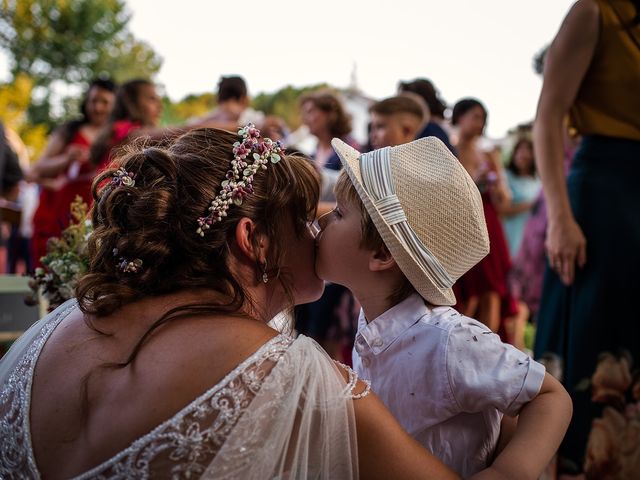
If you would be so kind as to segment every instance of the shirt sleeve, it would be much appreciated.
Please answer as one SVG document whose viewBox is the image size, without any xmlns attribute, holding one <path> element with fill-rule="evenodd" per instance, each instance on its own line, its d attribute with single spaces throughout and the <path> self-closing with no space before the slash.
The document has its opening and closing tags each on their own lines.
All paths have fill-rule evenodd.
<svg viewBox="0 0 640 480">
<path fill-rule="evenodd" d="M 461 317 L 461 321 L 450 332 L 447 344 L 446 361 L 447 373 L 452 395 L 462 412 L 472 413 L 494 408 L 508 415 L 517 415 L 523 406 L 537 396 L 541 387 L 545 374 L 544 366 L 530 358 L 528 355 L 512 346 L 504 343 L 484 325 L 472 319 Z"/>
</svg>

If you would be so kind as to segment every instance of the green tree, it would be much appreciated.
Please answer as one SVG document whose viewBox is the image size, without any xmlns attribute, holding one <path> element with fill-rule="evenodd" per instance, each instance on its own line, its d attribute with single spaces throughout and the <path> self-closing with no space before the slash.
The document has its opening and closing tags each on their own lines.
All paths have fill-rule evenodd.
<svg viewBox="0 0 640 480">
<path fill-rule="evenodd" d="M 533 60 L 533 68 L 536 74 L 543 75 L 544 65 L 545 59 L 549 48 L 549 44 L 541 49 L 534 55 Z"/>
<path fill-rule="evenodd" d="M 289 127 L 294 128 L 299 127 L 301 123 L 299 101 L 300 97 L 305 93 L 323 88 L 328 88 L 326 83 L 316 85 L 303 87 L 298 88 L 288 85 L 273 93 L 261 93 L 254 97 L 252 104 L 254 108 L 264 112 L 268 115 L 273 115 L 281 117 Z"/>
<path fill-rule="evenodd" d="M 61 80 L 69 83 L 84 82 L 93 75 L 102 50 L 110 47 L 115 37 L 126 28 L 129 17 L 122 0 L 3 0 L 3 7 L 0 16 L 0 45 L 9 52 L 11 72 L 14 76 L 18 73 L 27 73 L 38 86 L 49 85 L 52 80 Z"/>
<path fill-rule="evenodd" d="M 117 80 L 124 80 L 135 77 L 151 77 L 159 70 L 162 61 L 149 45 L 134 38 L 127 28 L 130 17 L 123 0 L 0 0 L 3 4 L 0 13 L 0 47 L 6 50 L 9 55 L 11 73 L 13 77 L 20 73 L 26 74 L 34 81 L 34 92 L 40 93 L 32 102 L 29 109 L 29 118 L 33 123 L 44 122 L 51 123 L 61 120 L 51 118 L 52 82 L 84 86 L 93 78 L 101 74 L 111 75 Z M 62 99 L 54 99 L 61 105 Z"/>
<path fill-rule="evenodd" d="M 116 81 L 120 83 L 135 78 L 152 78 L 160 69 L 162 64 L 162 60 L 149 44 L 143 41 L 137 40 L 129 31 L 118 34 L 107 47 L 100 50 L 98 59 L 93 69 L 93 75 L 108 75 Z"/>
<path fill-rule="evenodd" d="M 33 82 L 26 74 L 18 74 L 12 82 L 8 83 L 0 84 L 0 120 L 7 126 L 16 132 L 27 146 L 31 159 L 36 158 L 45 146 L 48 129 L 46 125 L 29 123 L 27 116 L 27 110 L 30 104 L 31 92 L 33 86 Z"/>
</svg>

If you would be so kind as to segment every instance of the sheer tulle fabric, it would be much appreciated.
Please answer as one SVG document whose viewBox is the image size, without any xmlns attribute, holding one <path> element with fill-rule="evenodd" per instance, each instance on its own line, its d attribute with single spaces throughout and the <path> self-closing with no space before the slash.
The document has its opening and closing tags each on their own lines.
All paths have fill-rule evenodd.
<svg viewBox="0 0 640 480">
<path fill-rule="evenodd" d="M 141 437 L 115 456 L 75 478 L 121 479 L 134 478 L 197 478 L 216 479 L 249 478 L 289 479 L 299 478 L 349 479 L 358 477 L 356 435 L 352 399 L 355 379 L 346 384 L 337 366 L 313 340 L 303 336 L 293 339 L 285 335 L 277 335 L 234 369 L 220 382 L 149 433 Z M 30 439 L 29 420 L 30 394 L 34 367 L 41 350 L 52 331 L 77 306 L 73 300 L 61 306 L 26 332 L 0 362 L 0 465 L 0 478 L 40 478 Z"/>
<path fill-rule="evenodd" d="M 321 348 L 311 339 L 301 336 L 289 348 L 264 381 L 260 390 L 242 416 L 202 478 L 352 479 L 358 478 L 355 422 L 351 398 L 353 385 L 346 385 L 335 365 Z"/>
</svg>

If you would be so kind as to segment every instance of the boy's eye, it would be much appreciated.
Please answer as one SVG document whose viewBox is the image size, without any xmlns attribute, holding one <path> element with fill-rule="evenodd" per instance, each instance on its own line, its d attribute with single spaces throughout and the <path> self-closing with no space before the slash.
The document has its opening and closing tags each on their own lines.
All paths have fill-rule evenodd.
<svg viewBox="0 0 640 480">
<path fill-rule="evenodd" d="M 337 206 L 333 210 L 333 214 L 338 217 L 342 217 L 342 214 Z"/>
</svg>

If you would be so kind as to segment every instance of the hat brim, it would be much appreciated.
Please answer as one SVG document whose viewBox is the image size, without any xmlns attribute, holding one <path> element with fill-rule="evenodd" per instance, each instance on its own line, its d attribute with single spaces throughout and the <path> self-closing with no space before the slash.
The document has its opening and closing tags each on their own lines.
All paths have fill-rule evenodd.
<svg viewBox="0 0 640 480">
<path fill-rule="evenodd" d="M 404 244 L 403 240 L 396 235 L 375 206 L 374 202 L 363 185 L 359 158 L 361 153 L 341 140 L 334 137 L 332 145 L 348 175 L 381 237 L 401 270 L 419 294 L 426 300 L 435 305 L 456 305 L 456 296 L 451 288 L 440 289 L 431 281 L 428 274 L 414 258 L 409 248 Z"/>
</svg>

